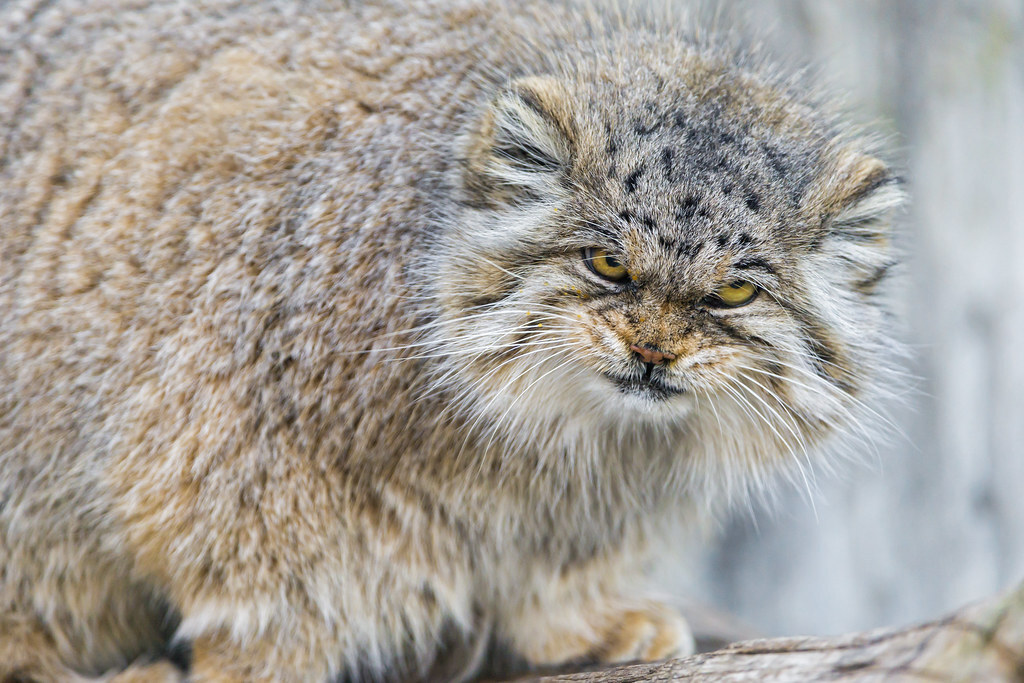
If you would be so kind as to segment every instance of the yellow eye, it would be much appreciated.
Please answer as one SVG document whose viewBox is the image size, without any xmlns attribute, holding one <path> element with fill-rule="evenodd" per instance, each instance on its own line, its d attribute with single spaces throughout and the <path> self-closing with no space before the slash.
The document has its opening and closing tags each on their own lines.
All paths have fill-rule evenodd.
<svg viewBox="0 0 1024 683">
<path fill-rule="evenodd" d="M 602 278 L 615 282 L 620 282 L 626 280 L 629 276 L 627 269 L 620 262 L 617 258 L 606 250 L 597 248 L 588 248 L 584 250 L 584 259 L 589 269 Z"/>
<path fill-rule="evenodd" d="M 710 303 L 718 307 L 739 307 L 748 304 L 755 299 L 759 291 L 757 287 L 753 283 L 741 281 L 720 287 L 716 292 L 714 296 L 710 298 Z"/>
</svg>

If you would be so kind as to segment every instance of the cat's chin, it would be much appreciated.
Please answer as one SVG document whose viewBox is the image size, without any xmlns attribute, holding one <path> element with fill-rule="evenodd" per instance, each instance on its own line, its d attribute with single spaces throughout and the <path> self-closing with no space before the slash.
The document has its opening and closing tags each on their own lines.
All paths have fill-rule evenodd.
<svg viewBox="0 0 1024 683">
<path fill-rule="evenodd" d="M 689 415 L 693 409 L 695 402 L 691 394 L 684 392 L 667 394 L 641 389 L 642 390 L 618 391 L 609 403 L 610 411 L 621 419 L 625 419 L 661 422 L 674 422 Z"/>
<path fill-rule="evenodd" d="M 646 401 L 653 402 L 666 401 L 672 398 L 685 394 L 685 390 L 664 382 L 654 377 L 643 377 L 639 378 L 633 377 L 622 377 L 606 373 L 606 377 L 620 393 L 629 396 L 637 397 Z"/>
<path fill-rule="evenodd" d="M 557 420 L 564 424 L 587 425 L 585 430 L 590 431 L 595 425 L 632 427 L 643 425 L 662 427 L 678 424 L 691 416 L 698 402 L 692 390 L 677 388 L 667 382 L 615 377 L 601 372 L 585 371 L 566 374 L 542 371 L 539 379 L 530 381 L 524 393 L 511 392 L 506 384 L 500 384 L 489 387 L 498 391 L 482 402 L 497 421 L 521 419 L 529 422 L 544 423 Z"/>
<path fill-rule="evenodd" d="M 612 375 L 598 375 L 583 383 L 581 389 L 597 400 L 606 419 L 625 421 L 675 422 L 689 415 L 695 407 L 696 402 L 692 392 L 661 382 L 617 377 Z"/>
</svg>

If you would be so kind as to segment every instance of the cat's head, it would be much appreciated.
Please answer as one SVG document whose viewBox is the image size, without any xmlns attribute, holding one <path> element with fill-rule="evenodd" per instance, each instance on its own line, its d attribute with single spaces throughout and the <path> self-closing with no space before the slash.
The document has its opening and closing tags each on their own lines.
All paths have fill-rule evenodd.
<svg viewBox="0 0 1024 683">
<path fill-rule="evenodd" d="M 884 302 L 878 290 L 893 264 L 887 219 L 902 197 L 894 175 L 855 138 L 843 136 L 838 125 L 783 84 L 695 52 L 656 65 L 590 74 L 583 65 L 571 74 L 514 78 L 483 109 L 465 137 L 454 182 L 460 197 L 432 254 L 433 284 L 444 322 L 436 336 L 441 382 L 458 385 L 461 404 L 504 438 L 527 438 L 542 423 L 575 432 L 655 429 L 715 445 L 707 458 L 783 460 L 853 420 L 887 346 Z"/>
</svg>

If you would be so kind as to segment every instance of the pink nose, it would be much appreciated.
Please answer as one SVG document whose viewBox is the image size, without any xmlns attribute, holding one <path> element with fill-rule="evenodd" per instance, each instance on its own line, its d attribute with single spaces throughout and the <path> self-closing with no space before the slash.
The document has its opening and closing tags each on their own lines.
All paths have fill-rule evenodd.
<svg viewBox="0 0 1024 683">
<path fill-rule="evenodd" d="M 640 357 L 643 362 L 656 365 L 661 365 L 675 359 L 676 355 L 669 352 L 662 351 L 648 346 L 641 346 L 634 344 L 629 348 Z"/>
</svg>

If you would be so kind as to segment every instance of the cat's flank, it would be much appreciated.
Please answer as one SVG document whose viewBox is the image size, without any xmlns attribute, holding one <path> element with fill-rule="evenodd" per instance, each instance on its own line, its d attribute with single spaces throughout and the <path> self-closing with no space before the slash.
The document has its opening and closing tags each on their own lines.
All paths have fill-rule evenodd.
<svg viewBox="0 0 1024 683">
<path fill-rule="evenodd" d="M 692 37 L 683 18 L 656 11 L 648 18 L 614 6 L 472 2 L 362 3 L 263 1 L 14 0 L 0 13 L 0 680 L 58 681 L 128 671 L 138 681 L 188 675 L 195 681 L 458 678 L 473 675 L 494 645 L 533 665 L 655 659 L 689 651 L 692 638 L 681 616 L 636 589 L 646 549 L 673 520 L 695 520 L 800 466 L 824 437 L 854 428 L 889 346 L 879 288 L 892 264 L 886 219 L 901 197 L 891 172 L 808 89 L 744 52 Z"/>
</svg>

